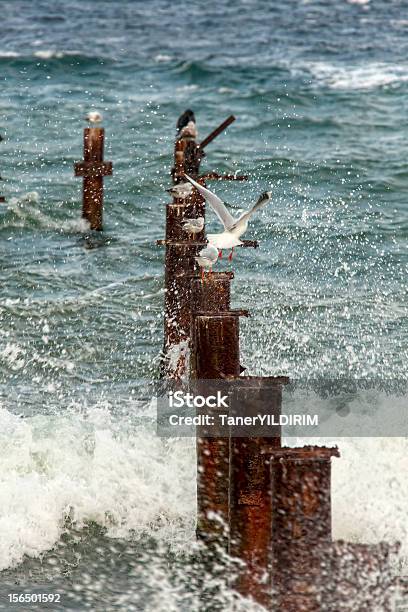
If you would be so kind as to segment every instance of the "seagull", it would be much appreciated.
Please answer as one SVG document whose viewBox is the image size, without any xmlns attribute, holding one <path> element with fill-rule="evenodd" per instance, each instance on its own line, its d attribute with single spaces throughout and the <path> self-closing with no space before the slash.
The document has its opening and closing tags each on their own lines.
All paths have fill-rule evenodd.
<svg viewBox="0 0 408 612">
<path fill-rule="evenodd" d="M 185 183 L 179 183 L 166 190 L 169 193 L 174 197 L 181 199 L 185 199 L 189 196 L 190 196 L 193 190 L 193 186 L 189 183 L 187 182 L 183 182 Z"/>
<path fill-rule="evenodd" d="M 90 123 L 98 123 L 102 122 L 103 118 L 102 114 L 100 112 L 96 111 L 90 111 L 86 116 L 86 120 Z"/>
<path fill-rule="evenodd" d="M 262 193 L 255 204 L 250 210 L 245 212 L 238 218 L 234 219 L 226 207 L 225 203 L 217 196 L 209 190 L 200 185 L 195 181 L 185 174 L 185 176 L 192 185 L 194 185 L 211 206 L 224 227 L 224 232 L 217 234 L 209 234 L 207 237 L 210 243 L 219 249 L 219 257 L 222 258 L 222 249 L 231 248 L 231 252 L 228 259 L 232 261 L 234 247 L 243 244 L 240 238 L 247 229 L 249 219 L 257 210 L 265 205 L 271 199 L 271 191 Z"/>
<path fill-rule="evenodd" d="M 179 139 L 190 140 L 196 140 L 198 137 L 198 133 L 197 128 L 195 122 L 191 121 L 189 121 L 187 125 L 181 129 L 181 130 L 178 137 Z"/>
<path fill-rule="evenodd" d="M 182 226 L 183 230 L 193 235 L 199 233 L 203 230 L 205 221 L 204 217 L 200 217 L 188 219 L 184 219 L 182 223 Z"/>
<path fill-rule="evenodd" d="M 212 268 L 218 260 L 218 248 L 209 242 L 206 247 L 199 251 L 198 256 L 195 257 L 196 262 L 197 262 L 201 269 L 201 279 L 204 280 L 204 272 L 206 269 L 210 273 L 212 272 Z"/>
<path fill-rule="evenodd" d="M 191 122 L 196 123 L 196 121 L 194 113 L 191 109 L 187 109 L 179 118 L 176 125 L 177 129 L 177 134 L 180 134 L 181 130 L 185 127 Z"/>
</svg>

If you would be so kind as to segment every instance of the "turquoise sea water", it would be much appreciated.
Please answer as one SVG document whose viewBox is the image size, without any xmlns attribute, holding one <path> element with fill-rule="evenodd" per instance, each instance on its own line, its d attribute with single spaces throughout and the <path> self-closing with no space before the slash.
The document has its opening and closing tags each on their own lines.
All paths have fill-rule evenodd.
<svg viewBox="0 0 408 612">
<path fill-rule="evenodd" d="M 107 609 L 184 609 L 162 559 L 168 544 L 185 555 L 191 554 L 194 518 L 194 443 L 161 443 L 148 424 L 153 408 L 135 399 L 138 381 L 156 377 L 162 343 L 163 251 L 154 242 L 164 236 L 164 213 L 177 116 L 188 107 L 195 109 L 200 136 L 204 136 L 232 112 L 238 120 L 208 148 L 202 169 L 250 174 L 249 183 L 219 183 L 213 188 L 240 209 L 266 188 L 273 190 L 272 203 L 255 219 L 247 236 L 262 241 L 259 250 L 242 249 L 235 260 L 234 305 L 248 308 L 253 315 L 242 326 L 243 361 L 251 374 L 285 374 L 312 378 L 317 375 L 406 380 L 408 357 L 407 291 L 408 183 L 408 2 L 394 0 L 346 1 L 311 0 L 178 2 L 13 0 L 0 2 L 0 135 L 0 191 L 8 200 L 0 206 L 0 470 L 2 486 L 0 567 L 5 570 L 4 580 L 62 585 L 70 593 L 76 580 L 80 584 L 77 606 L 99 609 L 92 598 L 102 597 Z M 85 249 L 80 214 L 81 181 L 73 177 L 73 162 L 82 158 L 83 115 L 93 107 L 104 112 L 106 133 L 106 158 L 114 162 L 114 176 L 105 180 L 105 247 Z M 370 539 L 380 529 L 380 537 L 405 539 L 403 453 L 395 441 L 378 449 L 367 440 L 369 450 L 398 481 L 397 492 L 390 493 L 388 476 L 381 491 L 384 509 L 367 516 L 369 501 L 347 486 L 346 468 L 338 475 L 338 490 L 358 502 L 369 527 L 361 535 L 345 514 L 338 517 L 337 534 Z M 153 601 L 135 604 L 137 576 L 146 584 L 145 563 L 157 570 L 150 578 Z M 97 575 L 112 564 L 95 593 L 83 579 L 84 567 L 92 567 Z M 115 545 L 135 580 L 126 581 L 116 564 Z M 114 588 L 121 575 L 121 591 L 128 594 L 125 608 Z M 350 446 L 347 462 L 366 451 Z M 33 559 L 55 547 L 43 564 Z M 143 537 L 153 537 L 152 553 Z"/>
</svg>

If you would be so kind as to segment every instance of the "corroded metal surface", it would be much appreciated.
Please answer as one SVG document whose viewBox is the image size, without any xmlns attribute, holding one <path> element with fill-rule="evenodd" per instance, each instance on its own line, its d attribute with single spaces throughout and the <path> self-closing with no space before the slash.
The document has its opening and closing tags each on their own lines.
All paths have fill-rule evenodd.
<svg viewBox="0 0 408 612">
<path fill-rule="evenodd" d="M 277 603 L 277 610 L 284 612 L 316 612 L 321 610 L 320 602 L 324 579 L 322 564 L 329 553 L 331 542 L 331 457 L 340 455 L 337 448 L 312 447 L 268 449 L 267 454 L 270 460 L 272 511 L 272 591 Z"/>
<path fill-rule="evenodd" d="M 193 279 L 192 284 L 192 312 L 202 311 L 213 312 L 230 310 L 230 282 L 234 276 L 233 272 L 213 272 L 209 278 L 204 282 L 198 279 Z"/>
<path fill-rule="evenodd" d="M 195 317 L 194 348 L 197 358 L 197 379 L 224 379 L 228 377 L 236 377 L 240 375 L 239 356 L 239 319 L 237 315 L 229 312 L 210 314 Z"/>
<path fill-rule="evenodd" d="M 237 571 L 237 576 L 233 586 L 243 596 L 252 598 L 261 605 L 269 606 L 271 602 L 271 590 L 270 586 L 272 534 L 271 525 L 271 514 L 272 508 L 270 482 L 269 457 L 262 453 L 262 448 L 268 443 L 273 447 L 280 447 L 280 427 L 275 427 L 270 433 L 276 437 L 253 437 L 249 431 L 247 437 L 234 437 L 232 431 L 230 441 L 229 528 L 229 552 L 232 557 L 240 559 L 244 564 Z M 278 418 L 281 412 L 282 386 L 288 379 L 268 377 L 243 377 L 233 383 L 230 414 L 234 416 L 253 416 L 269 414 Z M 244 436 L 245 430 L 239 431 Z"/>
<path fill-rule="evenodd" d="M 197 536 L 202 540 L 208 543 L 217 543 L 227 549 L 227 539 L 229 512 L 229 437 L 224 436 L 209 438 L 200 436 L 201 429 L 197 427 Z M 226 312 L 211 315 L 194 317 L 194 331 L 193 352 L 195 359 L 193 376 L 200 381 L 208 380 L 215 381 L 224 378 L 239 376 L 240 371 L 239 356 L 239 318 Z M 206 383 L 205 392 L 210 392 Z"/>
<path fill-rule="evenodd" d="M 112 162 L 103 162 L 104 144 L 104 128 L 94 127 L 84 129 L 84 160 L 75 164 L 75 176 L 83 176 L 83 201 L 82 216 L 89 221 L 91 230 L 102 230 L 103 202 L 103 177 L 112 175 Z"/>
<path fill-rule="evenodd" d="M 220 134 L 232 123 L 235 121 L 235 116 L 231 115 L 215 129 L 200 143 L 200 149 L 202 150 Z"/>
<path fill-rule="evenodd" d="M 6 201 L 4 196 L 0 195 L 0 203 L 4 203 Z M 3 140 L 3 138 L 0 134 L 0 142 L 4 141 Z M 3 180 L 1 176 L 0 175 L 0 180 Z"/>
<path fill-rule="evenodd" d="M 205 207 L 203 199 L 198 194 L 193 192 L 191 196 L 185 199 L 173 197 L 173 202 L 166 206 L 166 239 L 158 242 L 166 245 L 165 266 L 165 290 L 164 343 L 164 369 L 167 377 L 177 380 L 185 378 L 189 370 L 189 358 L 191 323 L 191 281 L 196 269 L 195 257 L 204 241 L 204 231 L 191 237 L 183 229 L 183 220 L 205 215 Z M 184 174 L 186 170 L 186 155 L 192 143 L 197 151 L 197 145 L 183 139 L 177 139 L 175 143 L 174 164 L 172 171 L 173 183 L 177 184 L 185 181 Z M 195 159 L 196 166 L 194 175 L 198 175 L 200 156 Z"/>
<path fill-rule="evenodd" d="M 188 243 L 171 244 L 166 246 L 165 265 L 166 269 L 165 278 L 166 293 L 165 296 L 165 351 L 168 352 L 168 350 L 184 342 L 189 342 L 191 321 L 191 276 L 193 275 L 195 264 L 194 258 L 198 248 Z"/>
</svg>

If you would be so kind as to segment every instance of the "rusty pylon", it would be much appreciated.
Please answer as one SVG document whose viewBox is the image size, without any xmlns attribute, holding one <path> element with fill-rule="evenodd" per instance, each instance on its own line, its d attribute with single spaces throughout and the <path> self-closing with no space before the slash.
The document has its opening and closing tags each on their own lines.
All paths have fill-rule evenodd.
<svg viewBox="0 0 408 612">
<path fill-rule="evenodd" d="M 5 201 L 5 197 L 1 195 L 0 196 L 0 203 L 4 203 Z M 3 138 L 0 134 L 0 142 L 4 141 L 3 140 Z M 3 180 L 1 176 L 0 177 L 0 181 Z"/>
<path fill-rule="evenodd" d="M 98 127 L 84 128 L 84 160 L 80 162 L 75 163 L 75 176 L 79 176 L 83 177 L 83 194 L 82 217 L 88 221 L 90 225 L 90 229 L 100 231 L 103 229 L 103 177 L 112 175 L 112 162 L 105 162 L 103 158 L 104 156 L 104 128 Z"/>
<path fill-rule="evenodd" d="M 195 256 L 205 244 L 204 230 L 190 237 L 183 228 L 183 221 L 190 218 L 205 217 L 205 201 L 199 192 L 194 189 L 189 196 L 182 198 L 174 195 L 172 202 L 166 205 L 166 240 L 159 240 L 157 244 L 164 244 L 166 248 L 165 265 L 165 290 L 164 353 L 164 374 L 169 378 L 177 380 L 189 378 L 189 367 L 191 320 L 191 293 L 192 281 L 196 275 Z M 235 120 L 232 115 L 199 144 L 195 140 L 190 134 L 184 136 L 182 130 L 175 142 L 174 157 L 174 166 L 171 172 L 174 185 L 185 182 L 185 173 L 203 183 L 203 177 L 199 178 L 200 163 L 205 154 L 203 149 Z M 225 177 L 217 175 L 220 179 Z"/>
</svg>

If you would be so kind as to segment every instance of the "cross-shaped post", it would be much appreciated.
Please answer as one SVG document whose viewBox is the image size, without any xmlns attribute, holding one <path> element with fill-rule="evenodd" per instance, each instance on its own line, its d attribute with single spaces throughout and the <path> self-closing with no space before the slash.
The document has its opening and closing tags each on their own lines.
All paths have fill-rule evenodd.
<svg viewBox="0 0 408 612">
<path fill-rule="evenodd" d="M 103 162 L 104 144 L 104 128 L 96 127 L 84 128 L 84 160 L 75 164 L 75 176 L 83 176 L 83 203 L 82 216 L 90 222 L 90 229 L 101 231 L 102 227 L 103 199 L 103 177 L 112 175 L 112 162 Z"/>
</svg>

